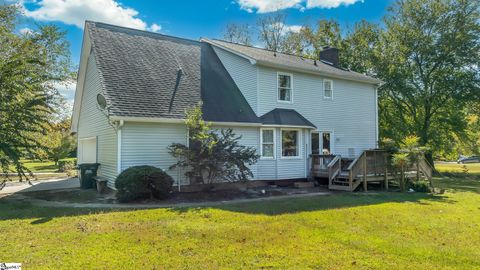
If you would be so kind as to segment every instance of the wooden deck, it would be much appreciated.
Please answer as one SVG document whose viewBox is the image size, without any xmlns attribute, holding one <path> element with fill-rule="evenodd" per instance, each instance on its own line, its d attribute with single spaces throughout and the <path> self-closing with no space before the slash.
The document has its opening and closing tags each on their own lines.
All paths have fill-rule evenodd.
<svg viewBox="0 0 480 270">
<path fill-rule="evenodd" d="M 368 190 L 368 183 L 373 182 L 381 183 L 388 190 L 389 181 L 395 179 L 395 172 L 389 167 L 387 159 L 388 155 L 386 151 L 382 150 L 365 150 L 359 156 L 354 159 L 343 159 L 338 155 L 311 155 L 311 165 L 310 178 L 327 178 L 329 189 L 335 190 L 354 191 L 362 184 L 364 192 Z M 407 170 L 407 176 L 414 178 L 422 178 L 431 179 L 433 171 L 431 166 L 423 158 L 416 164 Z"/>
</svg>

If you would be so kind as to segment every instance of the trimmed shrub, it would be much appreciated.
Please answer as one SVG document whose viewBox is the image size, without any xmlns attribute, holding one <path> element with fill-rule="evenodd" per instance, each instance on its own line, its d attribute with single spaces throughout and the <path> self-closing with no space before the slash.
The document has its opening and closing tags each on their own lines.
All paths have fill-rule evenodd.
<svg viewBox="0 0 480 270">
<path fill-rule="evenodd" d="M 139 199 L 151 198 L 154 197 L 160 199 L 165 199 L 171 193 L 173 181 L 171 177 L 161 169 L 151 166 L 135 166 L 127 169 L 120 174 L 116 179 L 115 186 L 117 190 L 117 199 L 121 202 L 127 202 Z"/>
<path fill-rule="evenodd" d="M 76 165 L 76 159 L 64 159 L 58 161 L 58 171 L 61 172 L 67 172 L 75 169 Z"/>
<path fill-rule="evenodd" d="M 151 193 L 156 199 L 160 199 L 160 200 L 168 198 L 172 191 L 173 179 L 167 173 L 162 170 L 162 171 L 158 172 L 154 172 L 148 176 L 148 182 L 151 192 Z"/>
<path fill-rule="evenodd" d="M 410 188 L 417 192 L 427 193 L 430 192 L 430 186 L 428 181 L 410 181 L 409 184 L 409 188 Z"/>
</svg>

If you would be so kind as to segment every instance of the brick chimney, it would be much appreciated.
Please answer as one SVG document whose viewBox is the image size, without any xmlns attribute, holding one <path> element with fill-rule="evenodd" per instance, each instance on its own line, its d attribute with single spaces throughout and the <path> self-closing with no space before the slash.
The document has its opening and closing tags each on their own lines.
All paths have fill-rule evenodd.
<svg viewBox="0 0 480 270">
<path fill-rule="evenodd" d="M 323 47 L 323 49 L 320 53 L 319 58 L 321 61 L 326 62 L 336 67 L 339 67 L 339 51 L 337 48 L 333 47 L 325 46 L 327 47 Z"/>
</svg>

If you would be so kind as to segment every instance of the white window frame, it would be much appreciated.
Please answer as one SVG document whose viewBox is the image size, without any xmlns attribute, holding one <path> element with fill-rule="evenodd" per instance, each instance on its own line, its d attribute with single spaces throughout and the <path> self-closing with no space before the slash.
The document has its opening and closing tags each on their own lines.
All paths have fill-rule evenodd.
<svg viewBox="0 0 480 270">
<path fill-rule="evenodd" d="M 322 132 L 317 130 L 313 130 L 311 131 L 310 132 L 310 148 L 309 150 L 310 154 L 313 154 L 312 149 L 312 138 L 313 138 L 312 134 L 314 133 L 318 134 L 319 138 L 319 147 L 318 151 L 320 155 L 322 154 L 323 146 L 322 136 Z"/>
<path fill-rule="evenodd" d="M 276 156 L 276 135 L 275 128 L 261 128 L 260 131 L 260 159 L 262 159 L 275 160 Z M 263 154 L 263 132 L 268 130 L 273 132 L 273 157 L 264 157 Z"/>
<path fill-rule="evenodd" d="M 302 159 L 302 129 L 292 128 L 281 128 L 280 131 L 280 139 L 281 149 L 280 158 L 283 159 Z M 298 151 L 297 156 L 283 156 L 283 131 L 297 131 L 297 145 Z"/>
<path fill-rule="evenodd" d="M 293 103 L 293 74 L 289 73 L 281 72 L 277 72 L 277 77 L 276 75 L 277 84 L 276 82 L 277 88 L 276 86 L 277 96 L 277 102 L 282 103 L 286 103 L 290 104 Z M 282 100 L 280 99 L 280 95 L 279 77 L 280 75 L 287 76 L 291 77 L 290 78 L 290 101 Z"/>
<path fill-rule="evenodd" d="M 334 92 L 333 80 L 328 79 L 324 79 L 322 83 L 323 95 L 324 99 L 327 100 L 333 100 Z M 325 84 L 326 82 L 330 82 L 331 88 L 331 97 L 327 97 L 325 94 L 326 89 L 325 88 Z"/>
</svg>

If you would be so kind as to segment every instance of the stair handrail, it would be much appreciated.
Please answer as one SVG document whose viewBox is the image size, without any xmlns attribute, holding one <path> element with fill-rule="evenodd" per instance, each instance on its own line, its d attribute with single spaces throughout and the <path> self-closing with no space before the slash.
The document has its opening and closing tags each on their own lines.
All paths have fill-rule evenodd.
<svg viewBox="0 0 480 270">
<path fill-rule="evenodd" d="M 431 179 L 433 175 L 433 170 L 434 172 L 433 166 L 431 166 L 429 162 L 423 157 L 421 158 L 420 158 L 418 162 L 419 168 L 427 178 L 428 180 L 432 180 Z"/>
<path fill-rule="evenodd" d="M 356 178 L 359 173 L 360 169 L 364 168 L 363 167 L 363 162 L 358 162 L 366 158 L 366 151 L 362 151 L 362 153 L 349 165 L 347 169 L 349 172 L 349 185 L 352 190 L 354 186 L 353 184 L 353 180 Z M 366 174 L 366 172 L 363 173 Z"/>
<path fill-rule="evenodd" d="M 329 178 L 329 184 L 332 184 L 332 180 L 336 177 L 341 169 L 341 156 L 337 155 L 329 162 L 327 166 Z"/>
</svg>

